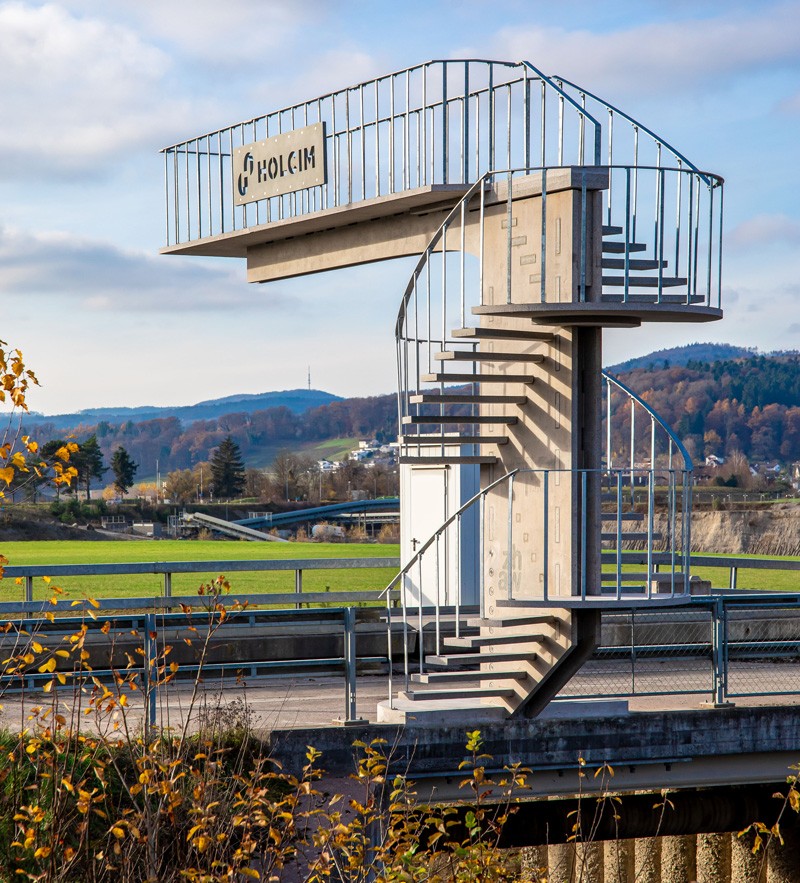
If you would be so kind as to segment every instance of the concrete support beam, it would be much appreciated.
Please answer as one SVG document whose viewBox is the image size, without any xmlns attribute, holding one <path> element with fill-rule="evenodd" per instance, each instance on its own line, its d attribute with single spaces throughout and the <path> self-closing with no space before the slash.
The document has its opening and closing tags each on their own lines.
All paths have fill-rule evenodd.
<svg viewBox="0 0 800 883">
<path fill-rule="evenodd" d="M 751 849 L 752 845 L 752 837 L 740 838 L 735 834 L 730 835 L 731 852 L 730 879 L 742 883 L 764 883 L 766 876 L 766 861 L 763 853 L 753 854 Z"/>
<path fill-rule="evenodd" d="M 697 883 L 728 883 L 732 880 L 731 873 L 731 835 L 726 833 L 720 834 L 698 834 L 696 838 L 696 863 Z"/>
<path fill-rule="evenodd" d="M 635 880 L 639 883 L 661 883 L 661 846 L 659 838 L 655 837 L 639 838 L 635 841 L 634 852 Z"/>
<path fill-rule="evenodd" d="M 635 865 L 634 861 L 635 845 L 633 840 L 627 839 L 613 840 L 604 842 L 604 883 L 627 883 L 634 880 L 635 874 Z"/>
<path fill-rule="evenodd" d="M 575 867 L 576 852 L 574 843 L 552 844 L 547 849 L 549 875 L 547 879 L 549 883 L 573 883 Z"/>
<path fill-rule="evenodd" d="M 693 883 L 696 878 L 696 837 L 691 835 L 671 836 L 662 838 L 661 847 L 661 880 L 673 883 Z"/>
</svg>

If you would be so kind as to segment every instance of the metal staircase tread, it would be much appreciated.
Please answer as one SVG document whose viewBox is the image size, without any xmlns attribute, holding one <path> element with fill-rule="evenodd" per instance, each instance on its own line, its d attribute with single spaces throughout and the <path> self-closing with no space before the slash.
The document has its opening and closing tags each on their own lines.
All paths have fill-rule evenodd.
<svg viewBox="0 0 800 883">
<path fill-rule="evenodd" d="M 543 634 L 524 634 L 509 634 L 479 635 L 459 637 L 446 637 L 441 640 L 445 647 L 462 648 L 475 648 L 498 644 L 523 644 L 527 643 L 538 644 L 545 640 L 547 636 Z"/>
<path fill-rule="evenodd" d="M 602 246 L 602 252 L 610 254 L 624 254 L 626 251 L 626 243 L 615 241 L 603 241 Z M 646 251 L 648 246 L 643 243 L 628 243 L 627 250 L 629 253 Z"/>
<path fill-rule="evenodd" d="M 501 435 L 496 436 L 484 435 L 466 435 L 455 436 L 419 434 L 420 435 L 406 435 L 399 437 L 400 444 L 404 446 L 434 445 L 438 446 L 445 445 L 459 446 L 470 444 L 487 444 L 502 445 L 508 443 L 508 437 Z"/>
<path fill-rule="evenodd" d="M 628 268 L 633 271 L 658 270 L 660 266 L 665 269 L 668 265 L 667 261 L 660 262 L 656 259 L 628 259 Z M 624 270 L 626 262 L 624 258 L 613 258 L 603 257 L 600 265 L 604 269 L 617 269 Z"/>
<path fill-rule="evenodd" d="M 508 404 L 522 405 L 528 401 L 526 396 L 467 394 L 441 394 L 434 392 L 424 392 L 410 395 L 408 400 L 412 404 Z"/>
<path fill-rule="evenodd" d="M 428 383 L 520 383 L 528 385 L 535 383 L 535 377 L 530 375 L 514 374 L 457 374 L 436 373 L 421 375 L 420 381 Z"/>
<path fill-rule="evenodd" d="M 403 425 L 422 424 L 498 424 L 513 425 L 517 423 L 517 417 L 500 415 L 494 416 L 489 415 L 469 416 L 448 416 L 433 415 L 429 416 L 403 416 L 402 421 Z"/>
<path fill-rule="evenodd" d="M 540 354 L 526 353 L 500 352 L 452 350 L 434 353 L 433 358 L 437 361 L 497 361 L 543 363 L 546 357 Z"/>
<path fill-rule="evenodd" d="M 399 694 L 400 698 L 415 701 L 455 699 L 468 698 L 493 697 L 503 698 L 514 695 L 515 691 L 513 687 L 493 687 L 482 686 L 478 687 L 461 687 L 455 690 L 451 689 L 436 689 L 417 691 L 404 691 Z"/>
<path fill-rule="evenodd" d="M 462 456 L 458 455 L 448 456 L 409 456 L 401 455 L 398 459 L 399 464 L 413 466 L 446 466 L 469 465 L 496 465 L 499 460 L 496 456 L 490 455 L 466 455 Z"/>
<path fill-rule="evenodd" d="M 497 653 L 464 653 L 448 655 L 447 654 L 431 655 L 426 657 L 426 663 L 427 667 L 450 668 L 465 668 L 486 663 L 499 662 L 532 661 L 537 658 L 537 653 L 528 651 L 501 651 Z"/>
<path fill-rule="evenodd" d="M 460 340 L 465 339 L 514 339 L 534 341 L 549 342 L 554 340 L 554 333 L 531 330 L 490 328 L 486 327 L 475 327 L 473 328 L 463 328 L 455 329 L 451 332 L 451 336 Z"/>
<path fill-rule="evenodd" d="M 621 235 L 624 229 L 622 226 L 608 225 L 602 225 L 602 236 Z"/>
<path fill-rule="evenodd" d="M 635 276 L 629 274 L 627 282 L 629 287 L 643 287 L 647 288 L 660 287 L 675 287 L 687 285 L 687 277 L 647 276 Z M 619 276 L 615 275 L 602 275 L 602 282 L 603 286 L 624 287 L 626 283 L 626 277 L 623 275 Z"/>
<path fill-rule="evenodd" d="M 601 521 L 615 521 L 619 520 L 624 521 L 635 521 L 639 522 L 644 520 L 644 514 L 635 512 L 624 512 L 620 513 L 614 512 L 601 512 L 600 517 Z"/>
</svg>

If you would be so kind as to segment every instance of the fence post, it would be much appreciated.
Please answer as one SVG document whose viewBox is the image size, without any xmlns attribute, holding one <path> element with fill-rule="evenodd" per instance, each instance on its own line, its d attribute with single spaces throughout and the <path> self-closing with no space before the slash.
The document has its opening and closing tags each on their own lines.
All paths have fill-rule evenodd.
<svg viewBox="0 0 800 883">
<path fill-rule="evenodd" d="M 172 596 L 172 572 L 164 572 L 164 597 L 168 598 Z"/>
<path fill-rule="evenodd" d="M 157 644 L 156 618 L 154 614 L 146 614 L 144 626 L 144 669 L 143 673 L 145 704 L 145 741 L 149 741 L 156 722 Z"/>
<path fill-rule="evenodd" d="M 716 708 L 724 708 L 734 706 L 727 698 L 727 626 L 726 615 L 722 596 L 714 600 L 711 610 L 712 618 L 712 656 L 713 678 L 713 692 L 712 701 L 706 704 Z"/>
<path fill-rule="evenodd" d="M 295 592 L 298 596 L 302 595 L 303 589 L 303 572 L 300 568 L 295 571 Z M 295 609 L 299 609 L 302 607 L 302 603 L 299 599 L 295 604 Z"/>
<path fill-rule="evenodd" d="M 345 718 L 339 722 L 346 726 L 359 725 L 369 723 L 364 719 L 357 718 L 356 703 L 356 636 L 355 632 L 356 620 L 356 609 L 352 607 L 344 608 L 344 655 L 345 677 Z"/>
<path fill-rule="evenodd" d="M 25 602 L 33 602 L 33 576 L 25 576 Z"/>
</svg>

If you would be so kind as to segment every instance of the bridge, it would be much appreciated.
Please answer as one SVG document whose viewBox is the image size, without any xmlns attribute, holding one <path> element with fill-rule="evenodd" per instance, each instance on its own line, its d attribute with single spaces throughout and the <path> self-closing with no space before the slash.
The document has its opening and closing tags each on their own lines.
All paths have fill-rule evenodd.
<svg viewBox="0 0 800 883">
<path fill-rule="evenodd" d="M 720 709 L 596 724 L 585 706 L 577 722 L 549 721 L 553 701 L 586 673 L 601 640 L 604 620 L 617 615 L 674 615 L 681 608 L 722 603 L 692 571 L 693 462 L 682 441 L 639 393 L 601 370 L 603 328 L 633 329 L 645 322 L 703 323 L 721 319 L 723 179 L 685 157 L 660 134 L 582 86 L 523 62 L 469 59 L 430 61 L 183 141 L 164 150 L 166 189 L 166 253 L 244 257 L 250 282 L 269 281 L 401 256 L 418 257 L 400 296 L 395 324 L 401 476 L 401 569 L 386 590 L 400 592 L 400 611 L 385 606 L 389 642 L 399 630 L 402 661 L 376 714 L 385 727 L 398 727 L 398 745 L 411 747 L 440 795 L 453 777 L 464 727 L 483 720 L 498 762 L 518 757 L 541 769 L 539 795 L 561 793 L 556 779 L 588 749 L 593 763 L 622 762 L 628 788 L 653 788 L 673 779 L 694 790 L 726 779 L 752 785 L 779 775 L 794 749 L 797 721 L 793 710 L 750 712 Z M 735 775 L 717 756 L 745 758 Z M 716 625 L 713 655 L 726 645 Z M 707 748 L 690 736 L 700 726 Z"/>
</svg>

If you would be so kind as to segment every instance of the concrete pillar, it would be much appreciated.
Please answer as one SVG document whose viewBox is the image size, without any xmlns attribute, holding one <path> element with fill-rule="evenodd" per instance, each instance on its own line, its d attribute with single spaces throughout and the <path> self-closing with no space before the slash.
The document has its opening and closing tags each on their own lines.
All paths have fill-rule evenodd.
<svg viewBox="0 0 800 883">
<path fill-rule="evenodd" d="M 739 837 L 734 833 L 729 835 L 731 848 L 731 870 L 730 879 L 740 883 L 762 883 L 765 878 L 766 863 L 763 852 L 753 855 L 752 850 L 752 836 Z"/>
<path fill-rule="evenodd" d="M 696 875 L 697 883 L 729 883 L 733 878 L 731 872 L 731 840 L 729 834 L 698 834 L 696 838 Z"/>
<path fill-rule="evenodd" d="M 785 841 L 783 845 L 775 838 L 770 845 L 767 856 L 766 883 L 796 883 L 800 878 L 800 841 L 797 830 L 793 828 L 788 828 L 781 831 Z"/>
<path fill-rule="evenodd" d="M 541 879 L 547 879 L 548 869 L 548 850 L 546 846 L 531 846 L 520 849 L 520 862 L 522 874 L 522 879 L 526 881 L 536 881 L 536 883 Z"/>
<path fill-rule="evenodd" d="M 580 843 L 576 845 L 575 878 L 580 883 L 605 883 L 604 872 L 604 849 L 601 841 L 586 843 Z"/>
<path fill-rule="evenodd" d="M 573 883 L 575 864 L 575 844 L 570 843 L 566 844 L 555 844 L 548 846 L 547 852 L 549 875 L 547 879 L 549 883 Z"/>
<path fill-rule="evenodd" d="M 633 883 L 635 875 L 634 860 L 634 841 L 629 839 L 617 840 L 606 841 L 604 845 L 604 883 Z"/>
<path fill-rule="evenodd" d="M 661 879 L 670 883 L 692 883 L 695 879 L 695 836 L 666 836 L 661 838 Z"/>
<path fill-rule="evenodd" d="M 635 859 L 635 877 L 636 883 L 661 883 L 661 846 L 659 838 L 655 837 L 636 838 L 634 851 Z"/>
</svg>

